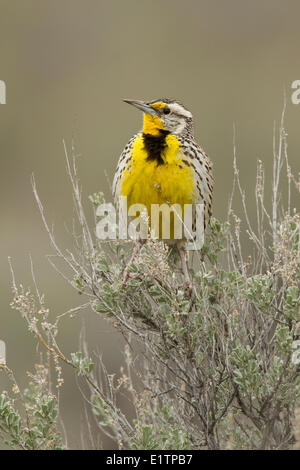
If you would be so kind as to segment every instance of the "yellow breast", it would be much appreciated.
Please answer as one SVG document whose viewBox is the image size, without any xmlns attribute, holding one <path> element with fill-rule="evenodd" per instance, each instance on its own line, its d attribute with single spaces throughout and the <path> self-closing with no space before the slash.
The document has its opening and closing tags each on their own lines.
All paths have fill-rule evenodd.
<svg viewBox="0 0 300 470">
<path fill-rule="evenodd" d="M 162 221 L 161 214 L 157 222 L 151 220 L 151 204 L 169 204 L 167 205 L 180 204 L 182 211 L 182 217 L 184 217 L 184 205 L 195 203 L 195 193 L 193 168 L 184 164 L 183 155 L 180 148 L 180 144 L 175 135 L 168 134 L 165 141 L 166 146 L 161 153 L 161 157 L 164 163 L 158 164 L 157 160 L 149 160 L 147 151 L 144 144 L 143 135 L 138 135 L 133 145 L 129 167 L 124 172 L 121 181 L 121 192 L 122 196 L 127 196 L 127 203 L 128 209 L 134 204 L 143 204 L 147 209 L 149 220 L 149 224 L 159 238 L 165 238 L 162 234 Z M 174 239 L 174 214 L 171 212 L 170 225 L 170 239 Z"/>
<path fill-rule="evenodd" d="M 180 144 L 176 136 L 170 134 L 166 136 L 166 146 L 161 155 L 165 163 L 158 165 L 155 160 L 147 160 L 148 154 L 145 148 L 142 134 L 137 136 L 132 148 L 131 159 L 129 167 L 124 171 L 121 182 L 121 194 L 127 197 L 127 204 L 129 208 L 133 204 L 144 204 L 147 208 L 149 216 L 151 212 L 151 204 L 160 204 L 164 203 L 173 204 L 180 204 L 183 209 L 184 204 L 192 204 L 195 200 L 195 193 L 193 171 L 190 166 L 185 166 L 182 160 L 183 155 L 180 150 Z"/>
</svg>

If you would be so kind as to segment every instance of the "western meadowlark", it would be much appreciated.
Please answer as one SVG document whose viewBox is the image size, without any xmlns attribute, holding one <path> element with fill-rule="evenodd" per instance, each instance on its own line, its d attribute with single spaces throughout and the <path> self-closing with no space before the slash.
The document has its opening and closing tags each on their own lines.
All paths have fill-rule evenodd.
<svg viewBox="0 0 300 470">
<path fill-rule="evenodd" d="M 120 156 L 113 182 L 113 194 L 117 205 L 120 196 L 127 196 L 127 203 L 129 208 L 132 204 L 144 204 L 149 211 L 149 205 L 166 203 L 169 205 L 178 204 L 183 208 L 184 204 L 204 204 L 204 210 L 203 224 L 205 229 L 211 216 L 211 209 L 213 186 L 212 165 L 207 155 L 194 140 L 193 121 L 192 114 L 179 101 L 168 99 L 159 99 L 150 102 L 126 99 L 125 101 L 144 112 L 143 129 L 131 138 Z M 184 247 L 184 240 L 176 240 L 180 256 L 186 284 L 191 288 Z M 132 256 L 131 263 L 139 250 L 138 244 Z M 123 283 L 128 279 L 128 268 L 124 273 Z"/>
</svg>

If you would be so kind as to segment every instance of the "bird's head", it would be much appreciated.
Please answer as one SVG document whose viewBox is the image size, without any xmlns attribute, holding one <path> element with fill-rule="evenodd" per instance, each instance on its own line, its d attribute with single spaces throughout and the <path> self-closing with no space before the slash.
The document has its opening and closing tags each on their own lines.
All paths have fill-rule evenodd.
<svg viewBox="0 0 300 470">
<path fill-rule="evenodd" d="M 159 135 L 165 131 L 177 135 L 193 134 L 193 121 L 192 114 L 181 104 L 175 100 L 167 99 L 160 99 L 148 102 L 146 101 L 132 100 L 124 99 L 125 102 L 134 106 L 144 112 L 144 117 L 143 132 L 146 134 Z"/>
</svg>

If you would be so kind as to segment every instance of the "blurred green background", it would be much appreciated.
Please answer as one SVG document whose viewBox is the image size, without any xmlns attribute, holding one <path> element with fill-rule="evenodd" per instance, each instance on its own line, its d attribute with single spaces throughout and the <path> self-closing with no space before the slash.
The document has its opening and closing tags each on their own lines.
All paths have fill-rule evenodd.
<svg viewBox="0 0 300 470">
<path fill-rule="evenodd" d="M 250 214 L 254 214 L 254 184 L 257 159 L 262 159 L 271 177 L 274 120 L 279 121 L 282 108 L 284 88 L 287 93 L 286 127 L 288 131 L 290 163 L 295 171 L 299 160 L 300 105 L 293 105 L 290 100 L 292 80 L 300 79 L 300 4 L 298 0 L 226 0 L 147 0 L 0 0 L 0 79 L 7 83 L 7 105 L 0 105 L 0 147 L 1 151 L 0 196 L 1 229 L 0 234 L 0 281 L 1 285 L 0 338 L 6 342 L 8 363 L 22 385 L 26 382 L 26 371 L 31 369 L 36 356 L 35 346 L 20 317 L 8 307 L 11 300 L 10 276 L 7 259 L 11 255 L 18 282 L 32 286 L 29 257 L 31 253 L 40 290 L 45 293 L 52 317 L 78 304 L 78 297 L 52 269 L 44 255 L 52 253 L 32 194 L 30 175 L 34 173 L 49 223 L 54 223 L 60 246 L 68 248 L 69 238 L 66 227 L 71 227 L 73 213 L 70 186 L 66 176 L 62 139 L 69 148 L 74 138 L 85 201 L 90 193 L 102 190 L 110 201 L 111 195 L 105 171 L 111 181 L 121 151 L 127 141 L 141 126 L 141 113 L 121 102 L 122 98 L 149 99 L 172 97 L 181 100 L 194 114 L 196 138 L 213 160 L 215 180 L 214 215 L 224 221 L 232 182 L 233 122 L 237 133 L 237 150 L 242 182 L 246 189 L 250 205 Z M 85 316 L 87 323 L 87 335 L 92 349 L 100 351 L 110 372 L 118 372 L 121 360 L 120 340 L 109 325 L 88 312 Z M 84 420 L 81 393 L 74 391 L 75 380 L 71 371 L 66 371 L 68 383 L 61 393 L 62 410 L 71 448 L 78 448 L 82 445 L 78 431 Z M 83 321 L 79 318 L 65 322 L 59 340 L 67 354 L 78 349 L 78 335 Z M 0 389 L 10 386 L 1 374 Z"/>
</svg>

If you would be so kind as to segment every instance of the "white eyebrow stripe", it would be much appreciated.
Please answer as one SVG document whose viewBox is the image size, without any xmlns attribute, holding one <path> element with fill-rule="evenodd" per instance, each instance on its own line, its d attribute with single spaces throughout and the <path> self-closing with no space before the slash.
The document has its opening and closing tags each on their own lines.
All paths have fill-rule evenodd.
<svg viewBox="0 0 300 470">
<path fill-rule="evenodd" d="M 192 118 L 192 114 L 187 110 L 183 107 L 177 103 L 172 103 L 168 105 L 169 108 L 176 113 L 177 113 L 186 117 L 191 118 Z"/>
</svg>

